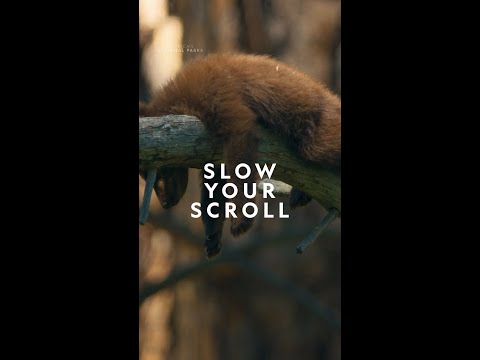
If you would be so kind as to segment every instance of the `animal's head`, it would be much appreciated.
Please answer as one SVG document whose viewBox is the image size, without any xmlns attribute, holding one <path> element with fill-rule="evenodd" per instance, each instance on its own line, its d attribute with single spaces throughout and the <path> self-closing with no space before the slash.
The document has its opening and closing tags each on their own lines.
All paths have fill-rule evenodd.
<svg viewBox="0 0 480 360">
<path fill-rule="evenodd" d="M 154 185 L 154 190 L 162 207 L 166 209 L 170 208 L 176 205 L 183 196 L 186 190 L 188 182 L 188 168 L 178 167 L 165 167 L 157 170 L 157 176 Z M 147 173 L 142 173 L 141 175 L 144 179 Z"/>
</svg>

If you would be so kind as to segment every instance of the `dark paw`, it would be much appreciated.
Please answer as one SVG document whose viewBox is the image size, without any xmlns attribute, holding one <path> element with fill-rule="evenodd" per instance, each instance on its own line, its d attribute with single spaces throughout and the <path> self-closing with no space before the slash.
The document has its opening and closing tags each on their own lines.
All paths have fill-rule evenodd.
<svg viewBox="0 0 480 360">
<path fill-rule="evenodd" d="M 161 204 L 164 209 L 169 209 L 176 205 L 177 202 L 169 200 L 165 200 L 161 201 Z"/>
<path fill-rule="evenodd" d="M 312 199 L 312 198 L 303 192 L 297 189 L 293 188 L 291 191 L 289 201 L 289 205 L 291 209 L 295 209 L 295 208 L 307 205 Z"/>
<path fill-rule="evenodd" d="M 252 218 L 240 217 L 236 218 L 232 218 L 231 227 L 231 234 L 235 237 L 240 235 L 250 229 L 253 224 L 254 219 Z"/>
<path fill-rule="evenodd" d="M 214 235 L 206 238 L 204 245 L 204 250 L 205 254 L 208 259 L 211 259 L 215 257 L 220 253 L 222 248 L 222 244 L 220 240 L 221 235 L 219 236 L 216 234 Z"/>
</svg>

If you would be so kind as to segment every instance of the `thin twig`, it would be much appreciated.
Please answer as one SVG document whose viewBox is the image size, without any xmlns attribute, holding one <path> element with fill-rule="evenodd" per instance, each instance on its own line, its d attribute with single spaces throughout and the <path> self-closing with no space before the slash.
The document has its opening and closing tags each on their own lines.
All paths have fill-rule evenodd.
<svg viewBox="0 0 480 360">
<path fill-rule="evenodd" d="M 144 193 L 140 210 L 139 221 L 140 224 L 143 225 L 146 223 L 148 216 L 151 197 L 156 177 L 157 171 L 156 169 L 149 169 L 147 173 L 146 182 L 145 186 Z"/>
<path fill-rule="evenodd" d="M 177 269 L 170 273 L 170 275 L 162 281 L 153 283 L 146 282 L 139 294 L 139 305 L 141 305 L 147 298 L 156 293 L 166 288 L 170 287 L 174 285 L 178 282 L 194 274 L 198 274 L 202 271 L 213 267 L 221 262 L 228 260 L 227 257 L 222 256 L 209 261 L 205 260 L 199 262 L 189 266 L 179 269 Z"/>
<path fill-rule="evenodd" d="M 139 304 L 141 305 L 147 298 L 155 293 L 173 285 L 191 275 L 195 274 L 219 264 L 235 259 L 240 255 L 249 254 L 268 244 L 272 244 L 273 240 L 267 241 L 263 241 L 253 240 L 231 248 L 221 253 L 213 259 L 209 260 L 202 260 L 194 264 L 178 269 L 172 271 L 164 280 L 157 282 L 146 282 L 139 294 Z"/>
<path fill-rule="evenodd" d="M 312 244 L 329 225 L 335 220 L 339 213 L 338 209 L 332 208 L 328 213 L 322 220 L 319 225 L 315 227 L 313 231 L 297 246 L 296 249 L 297 254 L 302 254 L 308 246 Z"/>
</svg>

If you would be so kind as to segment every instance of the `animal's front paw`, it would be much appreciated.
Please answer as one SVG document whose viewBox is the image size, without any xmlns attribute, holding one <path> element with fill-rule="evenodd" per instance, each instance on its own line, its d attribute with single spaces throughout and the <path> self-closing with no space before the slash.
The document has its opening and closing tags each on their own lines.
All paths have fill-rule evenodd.
<svg viewBox="0 0 480 360">
<path fill-rule="evenodd" d="M 214 235 L 207 236 L 204 244 L 204 250 L 205 254 L 208 259 L 211 259 L 215 257 L 220 253 L 222 248 L 221 237 L 221 233 L 216 232 L 218 233 L 212 234 Z"/>
<path fill-rule="evenodd" d="M 253 218 L 249 218 L 242 216 L 237 217 L 239 218 L 232 218 L 231 227 L 231 234 L 235 237 L 240 235 L 250 229 L 253 224 L 254 219 Z"/>
<path fill-rule="evenodd" d="M 222 244 L 221 242 L 213 243 L 208 243 L 206 242 L 204 246 L 204 250 L 205 254 L 208 259 L 212 259 L 218 255 L 219 254 L 220 254 L 222 248 Z"/>
<path fill-rule="evenodd" d="M 289 203 L 290 209 L 294 209 L 298 207 L 307 205 L 312 199 L 312 198 L 303 192 L 297 189 L 293 188 L 292 189 L 290 193 Z"/>
</svg>

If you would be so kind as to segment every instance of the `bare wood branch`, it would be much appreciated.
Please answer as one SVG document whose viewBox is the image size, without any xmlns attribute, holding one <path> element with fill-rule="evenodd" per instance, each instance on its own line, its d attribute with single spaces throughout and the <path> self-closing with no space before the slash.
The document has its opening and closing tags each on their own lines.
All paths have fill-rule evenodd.
<svg viewBox="0 0 480 360">
<path fill-rule="evenodd" d="M 220 163 L 224 160 L 221 145 L 216 143 L 201 121 L 192 116 L 174 115 L 162 116 L 164 117 L 139 118 L 139 152 L 140 168 L 146 169 L 165 166 L 186 166 L 194 168 L 202 168 L 206 162 Z M 257 162 L 261 164 L 266 163 L 277 163 L 274 174 L 275 179 L 280 180 L 306 192 L 328 210 L 334 208 L 341 212 L 341 183 L 340 176 L 332 173 L 316 165 L 303 161 L 286 145 L 285 141 L 267 130 L 259 126 L 260 141 Z"/>
<path fill-rule="evenodd" d="M 331 209 L 328 213 L 322 220 L 319 225 L 314 228 L 314 230 L 296 247 L 297 254 L 302 254 L 308 246 L 312 244 L 323 232 L 338 216 L 338 211 L 335 209 Z"/>
<path fill-rule="evenodd" d="M 146 182 L 144 190 L 144 194 L 140 210 L 139 219 L 139 224 L 144 225 L 148 217 L 150 202 L 153 188 L 156 177 L 157 171 L 156 169 L 149 169 L 147 173 Z"/>
<path fill-rule="evenodd" d="M 193 275 L 198 274 L 204 270 L 214 267 L 214 266 L 231 259 L 227 257 L 219 257 L 211 261 L 203 260 L 198 262 L 192 265 L 182 268 L 174 270 L 168 277 L 163 280 L 159 282 L 146 282 L 141 290 L 139 294 L 139 305 L 141 305 L 147 298 L 164 289 L 173 286 L 177 283 L 186 278 Z"/>
</svg>

